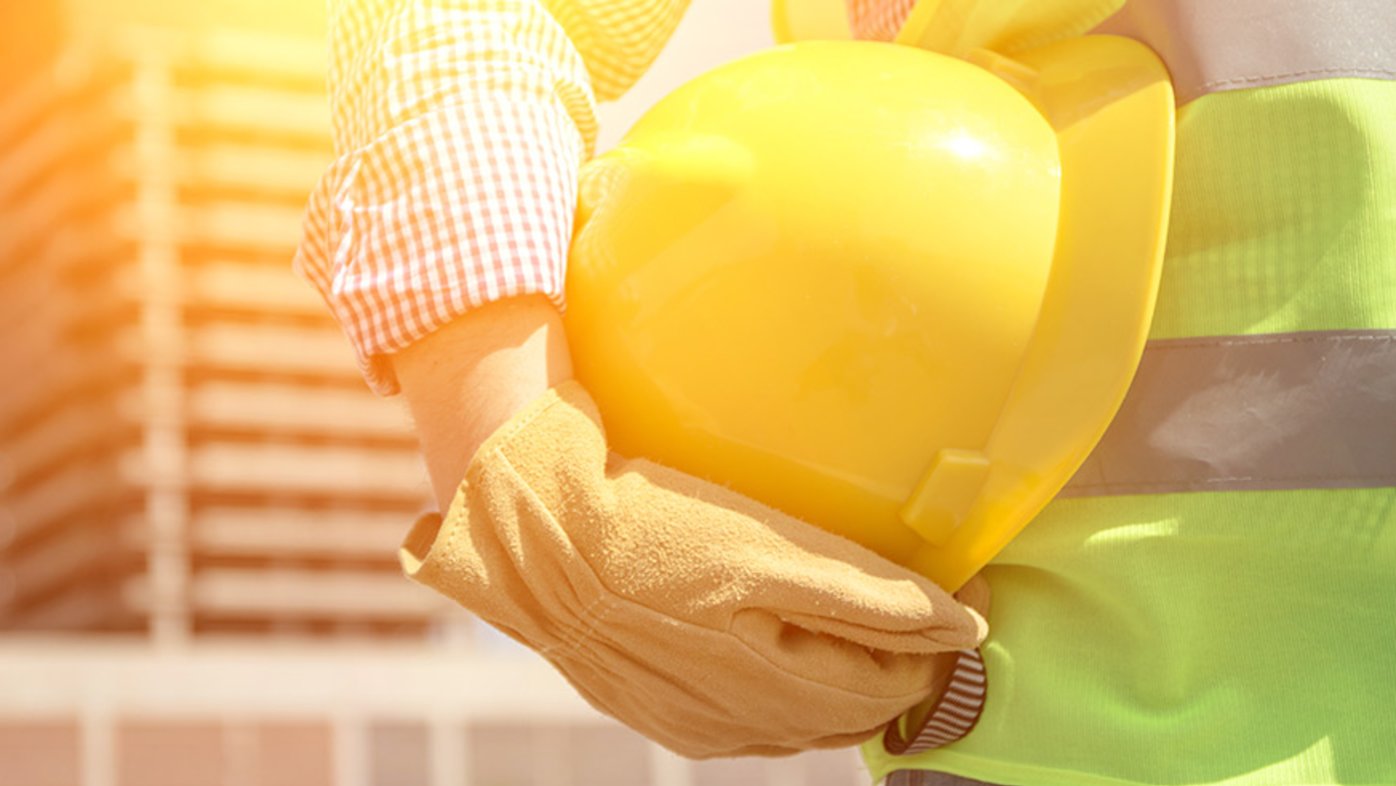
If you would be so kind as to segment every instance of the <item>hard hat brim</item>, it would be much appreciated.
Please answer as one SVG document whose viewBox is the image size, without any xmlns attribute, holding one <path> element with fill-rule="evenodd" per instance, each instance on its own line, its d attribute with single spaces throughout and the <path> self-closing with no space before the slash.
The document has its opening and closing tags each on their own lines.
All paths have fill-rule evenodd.
<svg viewBox="0 0 1396 786">
<path fill-rule="evenodd" d="M 1175 102 L 1168 73 L 1153 51 L 1135 41 L 1111 36 L 1088 36 L 1060 42 L 1004 60 L 994 55 L 990 68 L 1021 87 L 1058 132 L 1062 171 L 1061 217 L 1052 267 L 1037 328 L 985 454 L 991 466 L 980 495 L 960 526 L 942 543 L 925 546 L 914 558 L 914 567 L 948 589 L 958 588 L 1000 551 L 1071 479 L 1104 433 L 1125 397 L 1146 341 L 1161 273 L 1171 195 L 1175 131 Z M 1020 522 L 1017 529 L 1005 529 L 1003 522 Z"/>
</svg>

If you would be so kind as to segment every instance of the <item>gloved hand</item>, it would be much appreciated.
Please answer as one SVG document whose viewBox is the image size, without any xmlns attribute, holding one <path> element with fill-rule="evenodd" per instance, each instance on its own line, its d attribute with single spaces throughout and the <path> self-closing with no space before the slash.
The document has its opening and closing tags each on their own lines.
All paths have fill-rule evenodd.
<svg viewBox="0 0 1396 786">
<path fill-rule="evenodd" d="M 726 489 L 645 460 L 609 456 L 598 412 L 581 385 L 569 381 L 541 396 L 490 437 L 476 454 L 444 520 L 434 515 L 418 522 L 403 547 L 401 558 L 408 576 L 448 596 L 549 659 L 591 704 L 680 754 L 695 757 L 782 753 L 860 743 L 933 690 L 942 653 L 976 646 L 988 631 L 985 620 L 932 583 L 841 537 L 825 532 Z M 983 600 L 986 588 L 978 578 L 961 592 Z"/>
</svg>

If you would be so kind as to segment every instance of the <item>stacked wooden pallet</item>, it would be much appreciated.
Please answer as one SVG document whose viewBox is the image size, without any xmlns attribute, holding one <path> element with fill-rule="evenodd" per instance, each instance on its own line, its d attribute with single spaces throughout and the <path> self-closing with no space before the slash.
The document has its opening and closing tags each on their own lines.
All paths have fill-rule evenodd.
<svg viewBox="0 0 1396 786">
<path fill-rule="evenodd" d="M 60 61 L 0 107 L 0 406 L 0 628 L 150 630 L 163 639 L 226 631 L 297 630 L 422 630 L 442 607 L 399 577 L 394 558 L 395 545 L 428 494 L 408 425 L 396 405 L 376 399 L 362 386 L 350 350 L 316 294 L 289 269 L 304 200 L 331 157 L 321 53 L 317 44 L 279 38 L 130 32 L 99 55 Z"/>
</svg>

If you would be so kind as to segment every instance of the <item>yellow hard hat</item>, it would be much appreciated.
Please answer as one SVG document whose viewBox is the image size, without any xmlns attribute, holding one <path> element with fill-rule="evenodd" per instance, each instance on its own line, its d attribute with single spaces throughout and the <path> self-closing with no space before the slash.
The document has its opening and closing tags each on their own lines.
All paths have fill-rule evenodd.
<svg viewBox="0 0 1396 786">
<path fill-rule="evenodd" d="M 845 0 L 798 0 L 793 4 L 787 0 L 771 0 L 771 21 L 772 31 L 777 42 L 784 43 L 807 40 L 847 40 L 852 36 Z"/>
<path fill-rule="evenodd" d="M 596 397 L 614 448 L 706 477 L 854 540 L 954 590 L 994 556 L 1061 489 L 1100 438 L 1123 398 L 1142 351 L 1158 283 L 1171 182 L 1174 103 L 1166 72 L 1152 52 L 1129 39 L 1077 37 L 1008 58 L 980 51 L 968 61 L 901 45 L 845 41 L 806 42 L 775 48 L 716 69 L 667 96 L 637 123 L 618 147 L 583 168 L 580 214 L 570 265 L 566 324 L 580 379 Z"/>
</svg>

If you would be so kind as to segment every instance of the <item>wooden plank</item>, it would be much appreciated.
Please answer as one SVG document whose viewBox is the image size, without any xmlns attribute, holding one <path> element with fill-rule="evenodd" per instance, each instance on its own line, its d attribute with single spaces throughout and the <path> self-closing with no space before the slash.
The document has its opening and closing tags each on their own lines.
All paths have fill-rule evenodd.
<svg viewBox="0 0 1396 786">
<path fill-rule="evenodd" d="M 78 144 L 78 137 L 95 121 L 91 112 L 78 107 L 66 111 L 55 103 L 47 107 L 40 121 L 20 137 L 0 144 L 0 206 L 12 207 L 18 198 L 18 193 L 44 173 L 66 158 Z"/>
<path fill-rule="evenodd" d="M 327 318 L 330 314 L 327 306 L 311 284 L 303 280 L 287 265 L 275 268 L 235 261 L 215 260 L 186 268 L 184 292 L 189 304 L 243 310 L 260 310 L 268 313 Z"/>
<path fill-rule="evenodd" d="M 132 264 L 133 250 L 131 240 L 121 237 L 112 227 L 112 213 L 118 202 L 104 205 L 95 205 L 89 210 L 65 219 L 32 255 L 20 260 L 22 266 L 45 268 L 67 288 L 86 294 L 90 289 L 91 281 L 115 268 Z"/>
<path fill-rule="evenodd" d="M 33 363 L 16 367 L 25 369 L 8 387 L 0 386 L 0 435 L 19 426 L 39 407 L 65 391 L 119 377 L 120 372 L 135 365 L 180 363 L 210 371 L 236 372 L 272 380 L 289 376 L 349 382 L 359 381 L 357 366 L 346 340 L 336 327 L 305 327 L 294 325 L 212 322 L 185 328 L 182 350 L 152 346 L 136 325 L 120 325 L 109 330 L 102 346 L 81 346 L 59 341 L 34 344 Z M 332 404 L 367 416 L 364 426 L 368 432 L 386 435 L 403 420 L 387 413 L 367 414 L 372 405 Z M 285 422 L 284 412 L 271 412 L 258 416 L 268 423 Z M 352 396 L 327 390 L 326 395 L 330 401 L 352 401 Z"/>
<path fill-rule="evenodd" d="M 17 554 L 9 554 L 0 571 L 7 572 L 14 588 L 10 603 L 11 607 L 23 605 L 27 600 L 61 582 L 70 582 L 86 574 L 141 551 L 145 542 L 145 524 L 140 518 L 128 516 L 94 525 L 73 527 L 58 536 Z"/>
<path fill-rule="evenodd" d="M 324 95 L 273 89 L 258 85 L 207 84 L 196 86 L 180 86 L 168 105 L 137 106 L 130 104 L 122 107 L 123 112 L 185 129 L 262 138 L 293 140 L 325 146 L 331 145 L 331 125 L 327 99 Z"/>
<path fill-rule="evenodd" d="M 20 324 L 8 326 L 4 339 L 7 366 L 12 375 L 7 385 L 0 385 L 0 420 L 17 410 L 14 403 L 28 397 L 32 387 L 39 387 L 43 395 L 51 396 L 59 392 L 55 386 L 67 377 L 90 378 L 94 370 L 109 370 L 117 360 L 126 365 L 142 359 L 140 345 L 128 346 L 123 337 L 131 333 L 130 304 L 105 297 L 84 297 L 75 289 L 59 287 L 54 297 L 30 314 Z"/>
<path fill-rule="evenodd" d="M 415 443 L 410 420 L 399 404 L 376 398 L 366 390 L 298 386 L 271 382 L 231 382 L 218 381 L 195 385 L 187 392 L 186 415 L 191 430 L 209 429 L 278 434 L 324 436 L 340 439 L 359 439 L 392 440 L 410 445 Z"/>
<path fill-rule="evenodd" d="M 224 142 L 183 149 L 177 154 L 176 164 L 179 182 L 184 186 L 202 189 L 232 189 L 284 196 L 303 203 L 333 159 L 331 150 L 311 151 L 270 147 L 265 145 L 237 144 Z"/>
<path fill-rule="evenodd" d="M 93 173 L 92 178 L 98 182 L 84 185 L 77 173 L 66 169 L 44 182 L 42 186 L 21 201 L 8 207 L 0 217 L 7 230 L 0 235 L 0 271 L 39 255 L 47 239 L 71 221 L 77 209 L 86 202 L 90 202 L 94 190 L 101 189 L 102 172 Z"/>
<path fill-rule="evenodd" d="M 137 624 L 146 613 L 145 601 L 147 578 L 141 575 L 133 575 L 114 582 L 80 585 L 42 604 L 15 614 L 5 622 L 7 627 L 17 630 L 68 631 L 107 629 L 115 627 L 129 627 Z"/>
<path fill-rule="evenodd" d="M 55 275 L 40 275 L 38 269 L 55 266 L 41 261 L 11 272 L 7 279 L 0 279 L 0 326 L 5 322 L 4 306 L 30 307 L 37 287 L 46 286 L 45 300 L 58 301 L 69 312 L 82 310 L 81 305 L 103 300 L 139 303 L 158 296 L 176 299 L 190 306 L 312 318 L 316 317 L 333 318 L 314 287 L 293 270 L 288 249 L 273 256 L 238 257 L 231 255 L 182 253 L 178 275 L 169 280 L 146 280 L 135 257 L 139 247 L 115 243 L 93 243 L 84 247 L 70 246 L 66 254 L 71 257 L 101 254 L 82 266 L 80 281 L 59 283 Z M 29 292 L 11 291 L 10 281 Z"/>
<path fill-rule="evenodd" d="M 184 245 L 221 248 L 284 248 L 289 262 L 300 239 L 303 213 L 303 206 L 227 202 L 184 207 L 179 214 L 180 227 L 179 240 Z"/>
<path fill-rule="evenodd" d="M 105 347 L 76 346 L 69 343 L 37 345 L 44 355 L 35 355 L 33 362 L 15 366 L 16 372 L 7 386 L 0 386 L 0 434 L 8 433 L 26 422 L 55 399 L 68 395 L 72 391 L 94 386 L 119 379 L 132 365 L 129 343 L 114 342 Z"/>
<path fill-rule="evenodd" d="M 77 102 L 60 95 L 51 96 L 52 105 L 41 122 L 22 137 L 0 146 L 0 205 L 13 205 L 21 190 L 42 178 L 50 178 L 76 154 L 86 151 L 98 141 L 114 134 L 120 122 L 108 91 L 83 96 Z"/>
<path fill-rule="evenodd" d="M 177 147 L 171 151 L 171 159 L 163 165 L 170 170 L 166 174 L 185 191 L 193 193 L 232 192 L 259 194 L 269 199 L 302 205 L 332 160 L 331 150 L 308 150 L 302 147 L 278 147 L 273 145 L 212 141 Z M 150 173 L 150 165 L 138 158 L 129 146 L 119 146 L 108 155 L 108 165 L 120 182 L 137 182 Z"/>
<path fill-rule="evenodd" d="M 335 328 L 304 328 L 296 326 L 245 324 L 218 322 L 191 328 L 187 337 L 187 362 L 205 368 L 257 372 L 273 375 L 281 373 L 325 376 L 335 378 L 358 377 L 357 365 L 346 338 Z"/>
<path fill-rule="evenodd" d="M 0 236 L 0 271 L 20 265 L 41 264 L 62 267 L 82 257 L 108 248 L 115 239 L 110 214 L 122 205 L 122 184 L 115 173 L 106 167 L 83 169 L 71 166 L 60 166 L 21 199 L 0 211 L 0 224 L 8 229 Z"/>
<path fill-rule="evenodd" d="M 20 484 L 31 475 L 50 468 L 54 463 L 82 453 L 86 449 L 111 444 L 123 435 L 134 441 L 138 435 L 136 420 L 140 413 L 140 401 L 135 391 L 127 389 L 107 393 L 63 407 L 7 436 L 4 453 L 0 455 L 0 467 L 6 468 L 12 484 Z"/>
<path fill-rule="evenodd" d="M 170 150 L 165 163 L 142 160 L 128 144 L 111 150 L 112 165 L 94 172 L 58 171 L 25 199 L 0 210 L 7 231 L 0 235 L 0 271 L 20 263 L 23 258 L 43 255 L 43 247 L 64 228 L 70 226 L 77 210 L 91 211 L 96 204 L 112 216 L 107 225 L 117 238 L 140 243 L 168 241 L 190 246 L 259 251 L 284 255 L 289 262 L 300 239 L 304 201 L 325 169 L 327 156 L 247 146 L 222 146 L 209 150 Z M 120 183 L 144 183 L 156 171 L 174 187 L 194 188 L 266 194 L 276 199 L 183 203 L 167 206 L 178 215 L 167 225 L 153 227 L 141 220 L 140 206 L 121 195 Z"/>
<path fill-rule="evenodd" d="M 47 64 L 35 70 L 30 77 L 19 81 L 0 95 L 0 150 L 7 150 L 16 147 L 33 138 L 32 129 L 45 125 L 45 116 L 53 111 L 55 94 L 60 93 L 53 66 Z"/>
<path fill-rule="evenodd" d="M 70 95 L 74 85 L 90 80 L 96 72 L 91 63 L 91 59 L 79 52 L 72 52 L 70 56 L 53 59 L 35 66 L 26 77 L 0 95 L 0 148 L 7 148 L 19 141 L 26 128 L 33 126 L 54 110 L 55 105 Z"/>
<path fill-rule="evenodd" d="M 170 287 L 170 297 L 176 298 L 184 305 L 196 308 L 324 320 L 328 325 L 333 318 L 327 306 L 311 284 L 295 273 L 289 262 L 274 266 L 235 259 L 215 257 L 204 261 L 192 262 L 187 260 L 181 271 L 180 280 Z M 109 278 L 101 284 L 113 296 L 136 303 L 147 297 L 159 282 L 147 282 L 131 264 L 114 264 Z"/>
<path fill-rule="evenodd" d="M 14 264 L 0 273 L 0 355 L 10 357 L 9 352 L 27 348 L 24 342 L 35 340 L 32 336 L 22 335 L 21 331 L 32 330 L 36 320 L 52 320 L 51 314 L 55 311 L 70 313 L 73 306 L 71 294 L 59 284 L 54 266 L 47 259 L 37 258 L 31 262 Z M 6 361 L 7 368 L 15 367 Z"/>
<path fill-rule="evenodd" d="M 61 344 L 67 326 L 71 321 L 71 315 L 77 313 L 79 307 L 71 297 L 53 297 L 46 303 L 39 300 L 45 294 L 41 291 L 30 291 L 24 299 L 31 302 L 17 305 L 19 313 L 13 322 L 6 320 L 0 351 L 0 359 L 9 373 L 17 378 L 35 373 L 41 373 L 44 368 L 51 365 L 49 361 L 53 353 Z"/>
<path fill-rule="evenodd" d="M 246 250 L 258 252 L 283 254 L 289 264 L 300 239 L 302 208 L 294 206 L 248 202 L 222 202 L 203 204 L 176 204 L 169 207 L 175 215 L 169 225 L 151 226 L 142 221 L 135 205 L 117 205 L 113 211 L 113 226 L 121 237 L 139 243 L 176 243 L 182 246 L 213 250 Z"/>
<path fill-rule="evenodd" d="M 136 60 L 155 55 L 176 66 L 196 66 L 200 69 L 227 74 L 235 78 L 249 78 L 263 80 L 293 78 L 299 81 L 323 83 L 327 60 L 325 41 L 320 36 L 305 36 L 261 30 L 205 28 L 196 31 L 182 29 L 175 31 L 160 29 L 128 27 L 115 31 L 105 42 L 108 56 L 124 60 Z"/>
<path fill-rule="evenodd" d="M 27 426 L 52 407 L 53 402 L 83 387 L 94 386 L 99 380 L 115 378 L 120 367 L 116 356 L 104 356 L 90 347 L 79 348 L 59 342 L 19 345 L 31 351 L 23 355 L 8 354 L 4 361 L 13 375 L 8 386 L 0 386 L 0 434 L 7 434 Z M 91 364 L 83 366 L 85 360 Z"/>
<path fill-rule="evenodd" d="M 233 616 L 269 619 L 287 618 L 394 619 L 407 620 L 428 618 L 442 614 L 455 607 L 442 597 L 414 584 L 397 574 L 338 571 L 295 571 L 276 569 L 243 569 L 217 568 L 197 571 L 191 579 L 191 599 L 195 616 Z"/>
<path fill-rule="evenodd" d="M 177 114 L 183 126 L 258 132 L 274 136 L 290 134 L 309 139 L 324 140 L 329 138 L 331 127 L 327 96 L 274 90 L 253 86 L 227 85 L 208 85 L 195 89 L 187 89 L 175 98 L 179 102 Z"/>
<path fill-rule="evenodd" d="M 325 496 L 347 502 L 356 499 L 394 499 L 406 501 L 423 500 L 429 497 L 426 473 L 416 450 L 291 444 L 214 442 L 192 446 L 189 457 L 189 484 L 194 490 L 208 493 Z"/>
<path fill-rule="evenodd" d="M 405 513 L 334 509 L 312 510 L 268 505 L 242 507 L 220 506 L 196 509 L 191 520 L 191 551 L 197 554 L 228 556 L 278 555 L 292 557 L 370 559 L 395 560 L 398 547 L 408 531 L 413 517 Z"/>
<path fill-rule="evenodd" d="M 4 496 L 0 494 L 0 558 L 2 558 L 11 545 L 19 538 L 18 521 L 14 513 L 9 509 Z M 4 595 L 6 586 L 0 583 L 0 596 Z"/>
<path fill-rule="evenodd" d="M 12 522 L 9 543 L 0 542 L 0 549 L 24 540 L 58 523 L 89 512 L 117 505 L 124 499 L 134 499 L 140 480 L 140 456 L 136 449 L 117 450 L 116 455 L 73 463 L 33 486 L 0 499 L 0 508 Z"/>
<path fill-rule="evenodd" d="M 290 78 L 323 84 L 328 62 L 326 47 L 322 39 L 235 30 L 213 30 L 201 35 L 192 42 L 187 60 L 200 68 L 240 75 L 249 74 L 272 80 Z"/>
<path fill-rule="evenodd" d="M 70 269 L 69 261 L 49 255 L 32 258 L 25 257 L 24 263 L 6 275 L 0 272 L 0 355 L 9 369 L 17 369 L 19 364 L 41 366 L 57 347 L 79 343 L 85 335 L 91 335 L 91 327 L 120 320 L 122 316 L 133 312 L 132 305 L 147 294 L 136 290 L 135 274 L 115 266 L 111 269 L 89 269 L 75 275 Z M 120 286 L 112 283 L 120 275 L 131 277 L 129 284 Z"/>
</svg>

